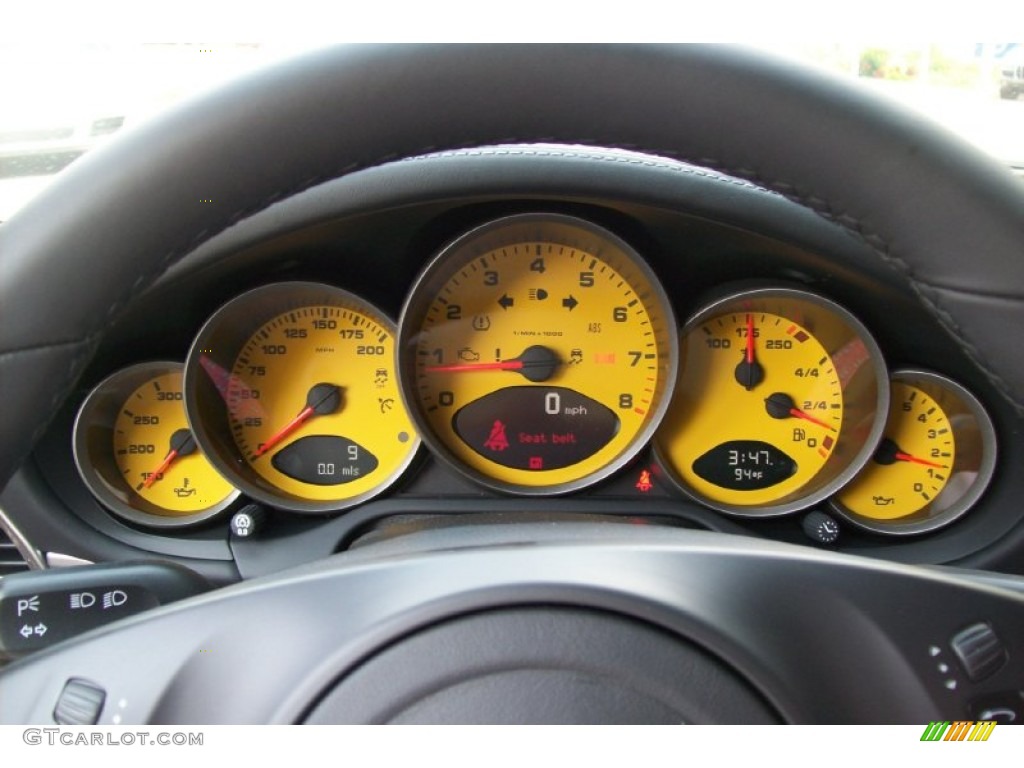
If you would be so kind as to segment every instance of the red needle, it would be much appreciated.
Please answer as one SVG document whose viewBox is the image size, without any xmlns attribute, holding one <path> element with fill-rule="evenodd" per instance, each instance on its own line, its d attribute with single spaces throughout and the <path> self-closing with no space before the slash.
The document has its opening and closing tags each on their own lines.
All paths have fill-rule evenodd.
<svg viewBox="0 0 1024 768">
<path fill-rule="evenodd" d="M 806 420 L 830 431 L 836 431 L 835 428 L 811 416 L 798 408 L 792 407 L 788 412 L 791 416 Z"/>
<path fill-rule="evenodd" d="M 509 360 L 505 361 L 486 363 L 472 363 L 426 366 L 425 370 L 429 372 L 454 372 L 477 371 L 500 370 L 521 370 L 524 364 L 522 360 Z"/>
<path fill-rule="evenodd" d="M 558 354 L 549 348 L 539 345 L 532 345 L 515 358 L 500 361 L 483 363 L 477 362 L 432 365 L 423 367 L 426 372 L 461 372 L 484 371 L 516 371 L 530 381 L 541 382 L 551 379 L 562 364 Z"/>
<path fill-rule="evenodd" d="M 911 462 L 931 467 L 944 469 L 948 467 L 944 465 L 919 458 L 913 456 L 902 452 L 897 452 L 895 455 L 895 459 L 900 461 Z"/>
<path fill-rule="evenodd" d="M 269 438 L 257 446 L 252 458 L 257 458 L 263 455 L 296 430 L 310 418 L 315 415 L 326 415 L 336 412 L 343 406 L 343 389 L 337 385 L 329 383 L 322 382 L 315 385 L 309 390 L 305 407 L 295 417 Z"/>
<path fill-rule="evenodd" d="M 747 333 L 746 362 L 750 365 L 754 364 L 755 356 L 754 325 L 752 314 L 747 314 L 746 317 Z"/>
<path fill-rule="evenodd" d="M 159 467 L 147 476 L 142 486 L 148 490 L 156 481 L 161 479 L 172 463 L 179 458 L 192 454 L 197 448 L 196 444 L 191 432 L 187 427 L 175 431 L 170 438 L 170 449 Z"/>
<path fill-rule="evenodd" d="M 765 375 L 764 369 L 756 360 L 756 344 L 755 337 L 757 333 L 753 315 L 749 313 L 745 315 L 746 337 L 745 349 L 741 355 L 741 359 L 734 371 L 735 381 L 749 391 L 763 382 Z M 780 414 L 777 418 L 783 418 Z"/>
<path fill-rule="evenodd" d="M 167 455 L 159 467 L 147 477 L 143 484 L 143 488 L 150 488 L 157 479 L 161 478 L 166 471 L 178 456 L 178 450 L 172 449 Z"/>
<path fill-rule="evenodd" d="M 307 405 L 300 413 L 272 436 L 258 446 L 254 454 L 254 458 L 261 456 L 297 429 L 316 412 L 313 406 Z"/>
<path fill-rule="evenodd" d="M 767 412 L 772 418 L 781 419 L 789 417 L 796 417 L 810 422 L 830 431 L 837 431 L 834 427 L 810 415 L 795 406 L 793 398 L 783 392 L 777 392 L 764 399 Z"/>
</svg>

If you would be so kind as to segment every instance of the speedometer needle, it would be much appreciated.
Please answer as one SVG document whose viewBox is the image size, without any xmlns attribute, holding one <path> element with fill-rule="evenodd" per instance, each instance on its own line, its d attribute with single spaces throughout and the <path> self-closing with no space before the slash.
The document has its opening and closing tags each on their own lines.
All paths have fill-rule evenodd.
<svg viewBox="0 0 1024 768">
<path fill-rule="evenodd" d="M 258 458 L 266 453 L 300 427 L 314 415 L 326 415 L 337 411 L 341 405 L 342 388 L 336 385 L 327 383 L 318 383 L 309 390 L 305 407 L 290 421 L 265 441 L 258 445 L 252 458 Z"/>
<path fill-rule="evenodd" d="M 778 419 L 793 417 L 800 418 L 830 431 L 836 431 L 834 427 L 808 414 L 804 411 L 796 407 L 792 397 L 784 393 L 774 393 L 765 399 L 766 410 L 771 417 Z"/>
<path fill-rule="evenodd" d="M 540 345 L 529 346 L 518 358 L 488 363 L 465 363 L 441 365 L 430 365 L 425 367 L 426 372 L 465 372 L 505 370 L 518 372 L 530 381 L 537 382 L 546 381 L 552 377 L 557 369 L 563 364 L 555 351 Z"/>
<path fill-rule="evenodd" d="M 172 434 L 170 441 L 170 450 L 160 465 L 154 472 L 150 473 L 144 482 L 143 487 L 149 489 L 157 480 L 162 479 L 164 474 L 176 459 L 190 454 L 196 450 L 196 443 L 190 429 L 179 429 Z"/>
<path fill-rule="evenodd" d="M 747 333 L 746 354 L 746 362 L 752 365 L 755 361 L 755 349 L 753 316 L 747 313 L 746 318 Z"/>
<path fill-rule="evenodd" d="M 737 382 L 749 391 L 764 379 L 764 368 L 756 361 L 755 346 L 755 331 L 753 314 L 746 314 L 746 347 L 741 361 L 735 368 L 734 375 Z"/>
</svg>

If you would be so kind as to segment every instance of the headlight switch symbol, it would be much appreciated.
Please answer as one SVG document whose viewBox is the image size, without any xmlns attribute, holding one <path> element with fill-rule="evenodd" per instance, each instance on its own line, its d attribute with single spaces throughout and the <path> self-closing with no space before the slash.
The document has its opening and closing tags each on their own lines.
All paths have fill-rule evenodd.
<svg viewBox="0 0 1024 768">
<path fill-rule="evenodd" d="M 128 596 L 123 590 L 114 590 L 103 594 L 102 600 L 102 606 L 104 610 L 123 605 L 127 602 Z"/>
</svg>

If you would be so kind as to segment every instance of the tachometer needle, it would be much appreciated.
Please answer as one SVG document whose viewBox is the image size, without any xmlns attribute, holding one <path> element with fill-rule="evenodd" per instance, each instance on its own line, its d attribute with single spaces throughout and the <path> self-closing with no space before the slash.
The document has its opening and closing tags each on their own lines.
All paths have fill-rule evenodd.
<svg viewBox="0 0 1024 768">
<path fill-rule="evenodd" d="M 875 462 L 880 464 L 887 465 L 891 464 L 897 461 L 909 462 L 940 469 L 947 469 L 948 466 L 910 455 L 902 451 L 894 441 L 888 438 L 884 438 L 879 445 L 874 457 Z"/>
<path fill-rule="evenodd" d="M 734 374 L 737 382 L 749 391 L 764 379 L 764 369 L 756 360 L 755 337 L 755 331 L 753 315 L 748 313 L 746 317 L 746 347 L 740 363 L 736 366 Z"/>
<path fill-rule="evenodd" d="M 193 453 L 197 446 L 190 429 L 179 429 L 172 434 L 170 441 L 170 449 L 160 465 L 154 472 L 150 473 L 144 482 L 143 487 L 148 489 L 158 480 L 162 478 L 174 461 L 179 458 Z"/>
<path fill-rule="evenodd" d="M 516 371 L 521 370 L 524 366 L 523 361 L 516 359 L 486 363 L 466 363 L 442 365 L 434 365 L 426 366 L 425 370 L 429 372 L 464 372 L 477 371 L 510 370 Z"/>
<path fill-rule="evenodd" d="M 252 458 L 258 458 L 266 453 L 300 427 L 314 415 L 326 415 L 337 411 L 341 405 L 342 397 L 342 388 L 336 385 L 327 383 L 318 383 L 309 390 L 305 407 L 291 420 L 264 442 L 260 443 L 254 453 Z"/>
<path fill-rule="evenodd" d="M 516 358 L 496 362 L 484 363 L 469 363 L 430 365 L 425 367 L 426 372 L 455 372 L 504 371 L 516 371 L 529 380 L 535 382 L 541 382 L 550 379 L 562 362 L 555 351 L 540 345 L 532 345 Z"/>
<path fill-rule="evenodd" d="M 765 399 L 766 412 L 773 418 L 780 419 L 792 417 L 803 419 L 830 431 L 837 431 L 834 427 L 808 414 L 804 411 L 796 407 L 792 397 L 784 393 L 774 393 Z"/>
</svg>

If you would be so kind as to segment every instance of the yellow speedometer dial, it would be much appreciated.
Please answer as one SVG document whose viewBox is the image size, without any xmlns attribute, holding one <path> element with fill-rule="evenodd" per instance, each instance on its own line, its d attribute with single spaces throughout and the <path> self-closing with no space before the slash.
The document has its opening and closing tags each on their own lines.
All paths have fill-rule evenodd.
<svg viewBox="0 0 1024 768">
<path fill-rule="evenodd" d="M 683 366 L 673 403 L 656 437 L 656 449 L 670 475 L 691 495 L 723 511 L 747 515 L 783 514 L 815 503 L 847 480 L 867 459 L 880 434 L 888 397 L 887 379 L 879 350 L 865 329 L 849 313 L 829 301 L 802 291 L 781 288 L 746 291 L 728 297 L 702 310 L 685 327 L 681 348 Z"/>
<path fill-rule="evenodd" d="M 380 483 L 376 468 L 405 465 L 414 434 L 397 401 L 397 386 L 391 375 L 394 333 L 361 309 L 321 305 L 297 308 L 278 315 L 255 331 L 236 358 L 226 396 L 229 420 L 238 450 L 259 476 L 283 492 L 313 501 L 335 501 L 340 497 L 360 496 Z"/>
<path fill-rule="evenodd" d="M 176 526 L 193 524 L 209 518 L 227 507 L 237 496 L 237 490 L 216 471 L 199 449 L 187 421 L 183 400 L 181 363 L 154 362 L 140 364 L 118 372 L 96 387 L 82 406 L 75 427 L 75 457 L 81 475 L 94 494 L 114 512 L 134 522 L 150 526 Z"/>
<path fill-rule="evenodd" d="M 370 304 L 342 290 L 312 283 L 287 283 L 263 287 L 240 297 L 220 310 L 200 333 L 186 366 L 187 403 L 197 436 L 217 466 L 254 498 L 295 511 L 327 511 L 340 509 L 371 497 L 391 484 L 411 460 L 419 441 L 400 399 L 394 367 L 394 328 L 390 321 Z"/>
<path fill-rule="evenodd" d="M 419 279 L 403 313 L 399 339 L 403 394 L 426 440 L 458 469 L 492 488 L 521 493 L 568 491 L 592 483 L 628 461 L 659 422 L 675 377 L 676 337 L 669 303 L 652 273 L 632 249 L 609 232 L 571 217 L 538 214 L 510 217 L 474 230 L 444 250 Z"/>
</svg>

